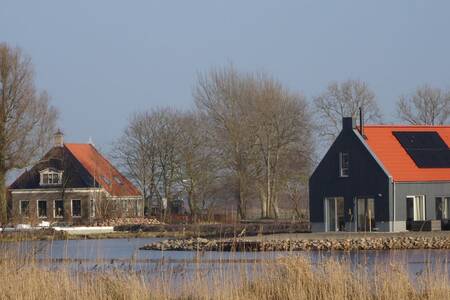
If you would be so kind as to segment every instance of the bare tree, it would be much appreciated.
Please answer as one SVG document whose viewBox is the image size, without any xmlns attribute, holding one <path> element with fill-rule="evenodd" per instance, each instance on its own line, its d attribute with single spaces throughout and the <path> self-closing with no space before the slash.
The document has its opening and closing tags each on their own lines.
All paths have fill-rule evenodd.
<svg viewBox="0 0 450 300">
<path fill-rule="evenodd" d="M 289 167 L 301 157 L 311 158 L 312 152 L 311 123 L 309 110 L 306 101 L 303 96 L 286 90 L 280 83 L 263 74 L 255 76 L 258 85 L 255 95 L 252 109 L 249 113 L 252 117 L 252 131 L 256 137 L 257 155 L 260 174 L 257 183 L 260 189 L 261 213 L 262 218 L 272 217 L 279 218 L 278 200 L 281 191 L 287 189 L 286 185 L 290 178 L 299 176 L 310 165 L 310 161 L 304 160 L 294 168 Z"/>
<path fill-rule="evenodd" d="M 178 151 L 180 172 L 179 185 L 182 186 L 188 197 L 189 208 L 191 214 L 195 219 L 200 212 L 209 208 L 214 197 L 214 190 L 217 179 L 217 161 L 216 157 L 217 151 L 211 144 L 211 140 L 209 136 L 207 119 L 195 112 L 188 112 L 183 114 L 179 118 L 180 133 L 177 151 Z"/>
<path fill-rule="evenodd" d="M 204 76 L 200 76 L 194 94 L 197 106 L 208 118 L 211 124 L 213 143 L 218 150 L 221 163 L 221 176 L 225 177 L 231 173 L 235 179 L 237 191 L 238 212 L 241 218 L 245 218 L 247 203 L 256 190 L 260 200 L 262 217 L 279 217 L 279 197 L 286 186 L 288 179 L 301 173 L 310 165 L 310 161 L 305 161 L 294 168 L 289 169 L 289 162 L 293 162 L 295 156 L 310 157 L 312 153 L 311 125 L 310 116 L 307 104 L 303 96 L 286 90 L 280 83 L 264 73 L 239 73 L 232 66 L 221 70 L 213 70 Z"/>
<path fill-rule="evenodd" d="M 254 80 L 245 75 L 239 74 L 232 66 L 220 70 L 216 69 L 212 69 L 209 73 L 198 76 L 198 80 L 193 93 L 197 108 L 211 120 L 211 136 L 215 145 L 219 150 L 224 172 L 230 172 L 234 175 L 235 181 L 234 188 L 236 193 L 238 213 L 241 219 L 246 217 L 247 199 L 249 191 L 249 185 L 252 175 L 252 165 L 250 161 L 254 158 L 252 154 L 254 150 L 254 142 L 255 138 L 254 134 L 250 131 L 248 111 L 248 99 L 252 97 Z"/>
<path fill-rule="evenodd" d="M 426 125 L 440 125 L 448 123 L 450 116 L 450 92 L 445 92 L 438 88 L 435 88 L 425 85 L 418 88 L 415 93 L 409 96 L 401 96 L 397 102 L 397 116 L 400 120 L 413 125 L 425 124 Z"/>
<path fill-rule="evenodd" d="M 163 207 L 166 203 L 168 209 L 170 209 L 172 202 L 178 195 L 180 191 L 176 189 L 177 178 L 179 178 L 179 166 L 177 149 L 178 149 L 179 138 L 181 131 L 177 120 L 180 113 L 173 109 L 166 108 L 153 112 L 156 120 L 158 120 L 158 124 L 155 135 L 156 151 L 156 155 L 158 159 L 157 178 L 156 176 L 155 189 L 156 195 Z M 168 210 L 164 209 L 164 218 L 167 211 Z"/>
<path fill-rule="evenodd" d="M 145 200 L 145 211 L 148 211 L 150 205 L 149 200 L 153 198 L 156 193 L 156 187 L 157 167 L 158 163 L 156 147 L 156 137 L 155 137 L 158 120 L 155 119 L 150 112 L 135 113 L 131 118 L 128 125 L 125 129 L 122 135 L 114 144 L 112 155 L 126 175 L 138 186 Z"/>
<path fill-rule="evenodd" d="M 132 117 L 130 122 L 123 134 L 115 143 L 112 156 L 117 160 L 120 167 L 138 186 L 146 200 L 146 206 L 149 207 L 151 201 L 155 199 L 159 202 L 161 209 L 166 206 L 170 207 L 171 201 L 176 197 L 179 192 L 175 189 L 175 185 L 179 177 L 179 168 L 177 148 L 180 131 L 178 120 L 180 113 L 175 110 L 167 108 L 163 108 L 136 114 Z M 162 212 L 165 217 L 165 208 Z"/>
<path fill-rule="evenodd" d="M 331 143 L 337 136 L 341 129 L 342 117 L 358 116 L 359 107 L 363 108 L 365 122 L 377 122 L 381 121 L 381 113 L 376 101 L 375 95 L 365 82 L 357 80 L 348 80 L 341 83 L 334 82 L 330 84 L 325 92 L 314 98 L 314 103 L 316 114 L 315 118 L 318 124 L 319 134 L 328 139 Z"/>
<path fill-rule="evenodd" d="M 42 153 L 43 149 L 49 147 L 51 138 L 53 134 L 57 117 L 57 112 L 49 103 L 48 95 L 44 92 L 38 92 L 34 85 L 34 73 L 30 58 L 24 55 L 19 48 L 12 48 L 4 43 L 0 43 L 0 50 L 0 164 L 0 216 L 3 223 L 7 222 L 7 207 L 5 183 L 7 172 L 15 168 L 24 168 L 35 158 Z"/>
</svg>

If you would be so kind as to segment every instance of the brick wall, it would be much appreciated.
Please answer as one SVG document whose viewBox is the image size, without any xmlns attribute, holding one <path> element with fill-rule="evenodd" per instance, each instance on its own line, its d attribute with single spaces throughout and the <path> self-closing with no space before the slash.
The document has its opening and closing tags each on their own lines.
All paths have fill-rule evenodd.
<svg viewBox="0 0 450 300">
<path fill-rule="evenodd" d="M 63 218 L 54 217 L 55 200 L 62 200 L 61 193 L 11 193 L 12 201 L 11 200 L 12 208 L 12 219 L 13 223 L 29 223 L 36 224 L 42 221 L 48 221 L 52 223 L 57 222 L 62 222 L 72 224 L 88 224 L 91 220 L 89 216 L 90 198 L 90 193 L 66 192 L 64 196 L 64 209 Z M 72 200 L 81 200 L 81 217 L 72 217 Z M 47 205 L 47 212 L 46 217 L 38 217 L 38 201 L 46 201 Z M 20 205 L 21 201 L 28 201 L 28 214 L 20 215 Z"/>
</svg>

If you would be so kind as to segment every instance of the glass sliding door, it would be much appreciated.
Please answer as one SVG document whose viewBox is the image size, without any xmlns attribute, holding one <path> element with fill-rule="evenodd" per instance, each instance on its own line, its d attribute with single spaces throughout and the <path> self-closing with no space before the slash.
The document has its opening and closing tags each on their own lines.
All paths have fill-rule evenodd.
<svg viewBox="0 0 450 300">
<path fill-rule="evenodd" d="M 408 196 L 407 199 L 407 220 L 410 221 L 420 221 L 425 220 L 425 197 L 423 196 Z"/>
<path fill-rule="evenodd" d="M 425 196 L 408 196 L 406 199 L 406 206 L 407 214 L 406 223 L 407 230 L 411 230 L 412 226 L 412 222 L 417 221 L 422 221 L 426 219 L 425 198 Z"/>
<path fill-rule="evenodd" d="M 358 197 L 356 200 L 356 211 L 357 215 L 356 219 L 357 227 L 357 231 L 372 231 L 376 227 L 375 216 L 375 208 L 374 199 L 372 198 Z"/>
<path fill-rule="evenodd" d="M 345 231 L 344 208 L 344 197 L 331 197 L 329 198 L 325 198 L 325 221 L 326 231 L 330 232 L 335 231 Z"/>
<path fill-rule="evenodd" d="M 327 231 L 336 231 L 336 211 L 335 198 L 328 198 L 326 202 L 327 202 L 328 206 L 327 215 L 327 223 L 326 221 L 327 227 Z"/>
<path fill-rule="evenodd" d="M 450 197 L 437 197 L 436 200 L 436 219 L 441 220 L 445 220 L 449 219 L 450 213 Z"/>
</svg>

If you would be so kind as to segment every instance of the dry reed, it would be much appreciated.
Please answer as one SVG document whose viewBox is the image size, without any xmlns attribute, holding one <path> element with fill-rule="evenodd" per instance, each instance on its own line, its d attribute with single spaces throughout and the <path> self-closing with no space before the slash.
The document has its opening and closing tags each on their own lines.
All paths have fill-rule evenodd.
<svg viewBox="0 0 450 300">
<path fill-rule="evenodd" d="M 194 268 L 189 271 L 166 268 L 155 268 L 150 274 L 138 268 L 120 268 L 104 270 L 87 270 L 64 264 L 56 268 L 41 263 L 32 255 L 22 256 L 13 251 L 3 251 L 0 261 L 0 299 L 359 299 L 450 299 L 450 284 L 447 264 L 438 264 L 431 266 L 418 275 L 412 275 L 399 264 L 387 264 L 372 266 L 356 266 L 347 260 L 325 259 L 316 264 L 304 257 L 292 256 L 271 260 L 259 261 L 251 264 L 232 264 L 225 262 L 219 262 L 214 269 Z M 193 265 L 202 266 L 202 258 Z"/>
</svg>

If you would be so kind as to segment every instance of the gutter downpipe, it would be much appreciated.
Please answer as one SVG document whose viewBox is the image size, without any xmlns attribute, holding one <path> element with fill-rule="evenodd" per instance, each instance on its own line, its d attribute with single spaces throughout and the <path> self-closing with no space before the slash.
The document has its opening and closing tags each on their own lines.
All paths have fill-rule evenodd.
<svg viewBox="0 0 450 300">
<path fill-rule="evenodd" d="M 396 202 L 395 181 L 394 181 L 392 176 L 390 176 L 390 179 L 392 183 L 393 189 L 393 214 L 392 221 L 391 232 L 395 232 L 395 228 L 396 214 Z"/>
</svg>

